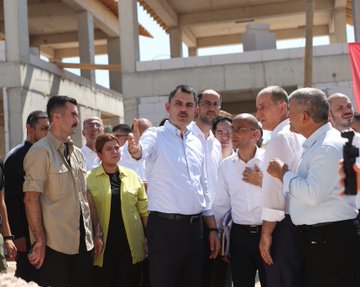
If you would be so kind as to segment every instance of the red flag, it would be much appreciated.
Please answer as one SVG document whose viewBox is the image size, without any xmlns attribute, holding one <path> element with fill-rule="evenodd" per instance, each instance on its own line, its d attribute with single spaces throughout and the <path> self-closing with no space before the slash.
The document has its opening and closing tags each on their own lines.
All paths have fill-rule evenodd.
<svg viewBox="0 0 360 287">
<path fill-rule="evenodd" d="M 354 99 L 356 104 L 356 109 L 359 113 L 360 111 L 360 43 L 349 43 L 348 46 L 351 63 L 352 76 L 353 88 Z"/>
</svg>

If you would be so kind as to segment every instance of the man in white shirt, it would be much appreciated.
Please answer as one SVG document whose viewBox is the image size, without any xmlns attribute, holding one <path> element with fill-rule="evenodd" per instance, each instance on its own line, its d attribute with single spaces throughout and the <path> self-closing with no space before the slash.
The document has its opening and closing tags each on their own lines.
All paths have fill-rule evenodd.
<svg viewBox="0 0 360 287">
<path fill-rule="evenodd" d="M 221 144 L 215 137 L 211 130 L 212 124 L 219 114 L 222 99 L 220 94 L 214 90 L 210 89 L 204 89 L 197 94 L 197 115 L 194 121 L 189 124 L 188 129 L 201 141 L 205 154 L 205 165 L 208 184 L 208 190 L 212 203 L 214 203 L 216 188 L 218 168 L 220 162 L 222 158 L 221 148 Z M 223 286 L 225 282 L 226 272 L 226 264 L 218 257 L 216 264 L 213 260 L 209 260 L 210 252 L 208 241 L 206 241 L 204 245 L 204 279 L 203 286 L 206 287 L 211 286 L 211 282 L 223 281 L 221 285 Z M 204 226 L 204 238 L 209 237 L 209 232 L 206 226 Z"/>
<path fill-rule="evenodd" d="M 261 238 L 259 248 L 263 259 L 267 265 L 265 268 L 268 287 L 286 287 L 290 286 L 294 287 L 299 286 L 300 262 L 300 258 L 298 240 L 298 235 L 295 227 L 291 221 L 288 208 L 288 201 L 284 196 L 282 192 L 282 184 L 279 180 L 272 177 L 266 172 L 264 172 L 262 185 L 264 198 L 263 202 L 262 217 L 263 221 Z M 260 91 L 256 99 L 256 107 L 257 111 L 256 115 L 265 130 L 272 131 L 271 138 L 266 147 L 264 162 L 264 168 L 274 156 L 279 158 L 286 162 L 291 170 L 295 171 L 301 155 L 301 149 L 302 140 L 299 135 L 294 134 L 289 130 L 288 111 L 288 96 L 285 90 L 278 86 L 270 86 Z"/>
<path fill-rule="evenodd" d="M 96 167 L 100 165 L 100 161 L 97 155 L 95 147 L 95 143 L 97 136 L 103 133 L 104 131 L 103 123 L 101 119 L 97 117 L 91 117 L 83 120 L 83 128 L 82 133 L 86 140 L 86 144 L 80 149 L 83 154 L 85 159 L 87 171 L 89 171 Z"/>
<path fill-rule="evenodd" d="M 134 135 L 128 137 L 129 153 L 136 159 L 144 158 L 146 163 L 148 186 L 148 208 L 150 212 L 147 228 L 147 233 L 151 286 L 161 287 L 178 286 L 195 287 L 202 286 L 202 257 L 203 251 L 202 216 L 210 231 L 209 237 L 211 252 L 210 258 L 216 258 L 219 250 L 219 243 L 216 225 L 210 198 L 207 188 L 205 165 L 205 152 L 199 139 L 190 132 L 187 127 L 194 117 L 196 109 L 196 91 L 190 87 L 185 85 L 180 85 L 171 91 L 168 101 L 164 106 L 169 115 L 169 120 L 165 122 L 164 126 L 146 130 L 139 141 L 138 139 L 139 133 L 136 119 L 134 123 Z"/>
<path fill-rule="evenodd" d="M 262 219 L 261 220 L 262 197 L 262 192 L 261 187 L 246 182 L 246 174 L 243 179 L 239 179 L 239 175 L 243 174 L 247 168 L 253 170 L 255 165 L 259 166 L 262 162 L 264 157 L 264 150 L 257 147 L 256 144 L 260 136 L 260 126 L 256 118 L 249 114 L 240 114 L 233 119 L 232 140 L 234 148 L 237 148 L 237 153 L 223 160 L 219 168 L 218 181 L 215 205 L 215 215 L 218 226 L 221 224 L 226 213 L 230 208 L 233 221 L 230 236 L 230 248 L 232 275 L 234 287 L 245 286 L 254 286 L 256 273 L 258 269 L 261 285 L 266 287 L 264 264 L 262 261 L 259 249 Z"/>
<path fill-rule="evenodd" d="M 221 145 L 222 156 L 222 160 L 234 153 L 232 143 L 231 137 L 232 135 L 232 120 L 231 118 L 223 117 L 218 117 L 213 124 L 212 130 L 216 138 L 217 138 Z"/>
<path fill-rule="evenodd" d="M 302 134 L 306 139 L 303 145 L 303 153 L 296 173 L 290 171 L 287 165 L 277 158 L 270 162 L 268 168 L 269 173 L 283 182 L 283 193 L 289 200 L 289 208 L 291 217 L 301 234 L 302 255 L 301 286 L 307 287 L 324 286 L 346 286 L 352 287 L 359 286 L 359 280 L 358 276 L 360 253 L 359 249 L 360 239 L 359 223 L 356 219 L 357 214 L 355 196 L 339 197 L 341 190 L 338 184 L 338 163 L 342 156 L 344 140 L 340 135 L 328 122 L 328 115 L 329 107 L 324 93 L 320 90 L 312 88 L 302 88 L 290 94 L 290 128 L 293 132 Z"/>
</svg>

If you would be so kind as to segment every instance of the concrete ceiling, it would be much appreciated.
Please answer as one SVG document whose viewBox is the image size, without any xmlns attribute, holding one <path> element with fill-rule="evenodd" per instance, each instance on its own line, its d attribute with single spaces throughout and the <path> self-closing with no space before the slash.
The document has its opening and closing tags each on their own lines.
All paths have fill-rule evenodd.
<svg viewBox="0 0 360 287">
<path fill-rule="evenodd" d="M 78 13 L 85 11 L 89 11 L 93 15 L 95 34 L 95 53 L 102 54 L 106 53 L 107 37 L 119 37 L 119 29 L 117 3 L 115 0 L 28 0 L 28 6 L 30 46 L 39 48 L 40 53 L 52 59 L 67 57 L 74 57 L 79 55 L 78 46 Z M 3 25 L 3 0 L 0 0 L 0 26 L 1 32 L 4 32 Z M 149 37 L 153 37 L 143 26 L 139 25 L 139 35 Z M 2 33 L 3 38 L 6 36 Z"/>
<path fill-rule="evenodd" d="M 185 0 L 139 0 L 139 2 L 144 8 L 166 32 L 172 27 L 180 27 L 183 31 L 183 40 L 190 47 L 200 47 L 233 44 L 238 43 L 242 33 L 244 33 L 246 25 L 250 23 L 265 23 L 270 25 L 270 30 L 273 31 L 278 39 L 285 39 L 303 37 L 306 17 L 306 0 L 300 0 Z M 339 11 L 343 13 L 344 22 L 351 23 L 351 1 L 347 0 L 314 0 L 315 4 L 314 21 L 314 35 L 328 35 L 332 33 L 334 25 L 336 15 Z"/>
</svg>

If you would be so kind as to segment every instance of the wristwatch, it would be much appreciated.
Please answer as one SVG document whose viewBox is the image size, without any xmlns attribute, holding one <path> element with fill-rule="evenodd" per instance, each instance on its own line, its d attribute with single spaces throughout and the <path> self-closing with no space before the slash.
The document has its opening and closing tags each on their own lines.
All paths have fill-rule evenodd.
<svg viewBox="0 0 360 287">
<path fill-rule="evenodd" d="M 10 235 L 8 236 L 3 236 L 4 241 L 9 240 L 15 241 L 13 240 L 15 240 L 15 236 L 14 235 Z"/>
</svg>

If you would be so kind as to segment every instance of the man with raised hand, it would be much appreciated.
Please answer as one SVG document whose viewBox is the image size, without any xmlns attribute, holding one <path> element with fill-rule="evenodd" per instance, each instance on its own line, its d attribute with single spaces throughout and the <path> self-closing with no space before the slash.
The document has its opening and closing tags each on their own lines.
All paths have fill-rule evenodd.
<svg viewBox="0 0 360 287">
<path fill-rule="evenodd" d="M 147 229 L 150 271 L 150 282 L 152 286 L 161 287 L 179 286 L 188 287 L 202 286 L 203 272 L 203 247 L 202 216 L 210 230 L 209 236 L 211 252 L 210 258 L 216 258 L 219 251 L 219 243 L 216 224 L 207 187 L 205 165 L 205 152 L 199 139 L 190 132 L 187 127 L 194 117 L 196 109 L 196 93 L 194 89 L 185 85 L 180 85 L 171 91 L 168 100 L 165 104 L 165 108 L 169 115 L 169 119 L 162 127 L 150 128 L 139 138 L 138 123 L 134 120 L 134 130 L 128 141 L 129 151 L 134 159 L 146 159 L 146 171 L 148 183 L 148 208 L 150 212 Z"/>
</svg>

